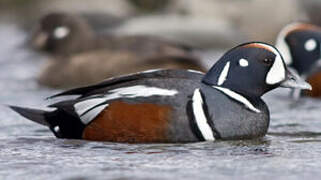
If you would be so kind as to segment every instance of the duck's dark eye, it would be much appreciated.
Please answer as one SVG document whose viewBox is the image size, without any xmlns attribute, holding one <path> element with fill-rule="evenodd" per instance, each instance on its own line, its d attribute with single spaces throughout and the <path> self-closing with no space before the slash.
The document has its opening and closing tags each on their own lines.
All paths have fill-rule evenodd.
<svg viewBox="0 0 321 180">
<path fill-rule="evenodd" d="M 273 59 L 269 58 L 265 58 L 264 60 L 263 58 L 263 63 L 267 65 L 272 65 L 273 63 Z"/>
</svg>

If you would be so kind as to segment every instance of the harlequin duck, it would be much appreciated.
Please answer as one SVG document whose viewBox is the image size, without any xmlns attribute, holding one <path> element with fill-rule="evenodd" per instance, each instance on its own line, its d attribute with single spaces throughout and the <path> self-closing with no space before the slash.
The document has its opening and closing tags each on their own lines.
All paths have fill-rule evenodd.
<svg viewBox="0 0 321 180">
<path fill-rule="evenodd" d="M 183 69 L 187 68 L 204 71 L 205 69 L 201 62 L 199 57 L 191 47 L 184 45 L 149 36 L 116 36 L 109 34 L 100 35 L 94 32 L 87 22 L 83 18 L 73 15 L 65 13 L 53 13 L 44 17 L 40 23 L 40 27 L 35 33 L 32 39 L 34 46 L 52 55 L 39 77 L 40 84 L 52 87 L 64 88 L 91 84 L 106 78 L 123 74 L 146 70 L 156 68 L 174 68 Z"/>
<path fill-rule="evenodd" d="M 14 111 L 31 120 L 49 127 L 56 137 L 61 138 L 83 139 L 88 140 L 139 143 L 146 143 L 155 142 L 168 143 L 206 141 L 255 138 L 266 135 L 269 124 L 269 111 L 267 106 L 261 98 L 263 94 L 280 86 L 292 88 L 311 89 L 310 85 L 288 71 L 278 50 L 272 46 L 264 43 L 256 42 L 239 45 L 222 56 L 216 64 L 205 74 L 188 70 L 162 70 L 148 71 L 110 79 L 95 85 L 74 89 L 55 95 L 51 98 L 61 96 L 78 95 L 78 98 L 66 100 L 50 105 L 51 111 L 47 111 L 10 106 Z"/>
<path fill-rule="evenodd" d="M 316 26 L 311 24 L 303 23 L 294 23 L 289 25 L 288 25 L 279 33 L 276 44 L 277 48 L 281 51 L 284 57 L 286 64 L 291 68 L 297 71 L 299 75 L 306 79 L 311 85 L 313 87 L 312 91 L 304 91 L 303 93 L 310 96 L 317 97 L 321 97 L 321 41 L 321 27 Z M 301 95 L 300 91 L 294 91 L 294 97 L 297 98 Z"/>
</svg>

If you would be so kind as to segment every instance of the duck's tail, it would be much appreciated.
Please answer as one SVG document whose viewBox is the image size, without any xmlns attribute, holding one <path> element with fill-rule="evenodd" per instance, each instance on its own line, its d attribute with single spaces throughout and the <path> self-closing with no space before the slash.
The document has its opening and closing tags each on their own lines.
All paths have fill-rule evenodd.
<svg viewBox="0 0 321 180">
<path fill-rule="evenodd" d="M 14 106 L 9 106 L 10 108 L 19 114 L 28 119 L 39 124 L 49 127 L 49 129 L 53 132 L 56 137 L 60 138 L 64 138 L 81 139 L 82 137 L 82 133 L 85 126 L 79 119 L 79 118 L 63 110 L 58 108 L 52 111 L 48 111 L 36 109 L 27 108 Z"/>
<path fill-rule="evenodd" d="M 32 121 L 48 127 L 50 126 L 49 122 L 46 119 L 45 114 L 49 112 L 48 111 L 40 110 L 36 109 L 26 108 L 15 106 L 9 106 L 10 108 L 19 114 L 28 119 Z"/>
</svg>

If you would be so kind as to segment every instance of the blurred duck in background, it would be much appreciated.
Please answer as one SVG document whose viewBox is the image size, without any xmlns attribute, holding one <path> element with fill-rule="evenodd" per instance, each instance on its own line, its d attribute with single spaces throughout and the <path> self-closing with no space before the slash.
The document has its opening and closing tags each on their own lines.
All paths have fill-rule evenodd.
<svg viewBox="0 0 321 180">
<path fill-rule="evenodd" d="M 49 55 L 51 59 L 41 73 L 39 79 L 39 84 L 57 88 L 67 88 L 77 86 L 90 84 L 104 79 L 113 76 L 141 71 L 149 69 L 167 68 L 174 69 L 192 69 L 201 71 L 205 70 L 199 58 L 191 47 L 184 45 L 149 36 L 137 35 L 118 36 L 111 34 L 99 34 L 95 32 L 85 19 L 75 15 L 64 13 L 51 13 L 42 18 L 39 25 L 31 37 L 31 43 L 34 48 Z"/>
<path fill-rule="evenodd" d="M 303 91 L 303 94 L 314 97 L 321 97 L 321 27 L 314 25 L 306 23 L 294 23 L 288 25 L 282 29 L 278 36 L 276 44 L 277 48 L 281 51 L 284 57 L 286 63 L 289 67 L 298 72 L 298 74 L 304 78 L 310 83 L 312 87 L 312 91 Z M 298 89 L 293 92 L 293 98 L 298 99 L 302 93 Z"/>
</svg>

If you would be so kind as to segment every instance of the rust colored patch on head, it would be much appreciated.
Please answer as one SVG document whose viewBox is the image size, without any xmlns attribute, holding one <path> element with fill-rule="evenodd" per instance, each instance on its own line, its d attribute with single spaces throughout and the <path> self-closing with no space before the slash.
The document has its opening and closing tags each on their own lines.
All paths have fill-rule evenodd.
<svg viewBox="0 0 321 180">
<path fill-rule="evenodd" d="M 304 95 L 310 96 L 313 97 L 320 97 L 321 95 L 321 72 L 318 72 L 307 78 L 307 82 L 309 82 L 312 87 L 312 90 L 310 91 L 307 90 L 303 91 Z"/>
<path fill-rule="evenodd" d="M 259 48 L 264 49 L 272 53 L 274 53 L 270 48 L 264 45 L 257 43 L 250 43 L 252 44 L 248 44 L 243 47 L 248 48 Z"/>
<path fill-rule="evenodd" d="M 321 28 L 317 26 L 310 24 L 298 24 L 296 25 L 291 29 L 288 30 L 290 31 L 286 32 L 285 36 L 289 35 L 290 33 L 302 31 L 321 31 Z"/>
<path fill-rule="evenodd" d="M 167 142 L 168 140 L 167 134 L 168 126 L 171 114 L 171 107 L 164 105 L 151 104 L 147 103 L 135 104 L 131 104 L 120 101 L 115 101 L 110 104 L 102 113 L 85 128 L 83 134 L 83 139 L 89 140 L 102 141 L 124 142 L 133 143 L 160 142 Z"/>
</svg>

